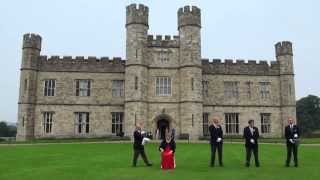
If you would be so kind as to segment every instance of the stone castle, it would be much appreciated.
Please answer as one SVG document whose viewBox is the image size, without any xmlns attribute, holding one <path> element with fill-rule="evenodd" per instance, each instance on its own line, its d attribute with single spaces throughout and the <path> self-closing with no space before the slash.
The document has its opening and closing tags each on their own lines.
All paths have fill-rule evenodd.
<svg viewBox="0 0 320 180">
<path fill-rule="evenodd" d="M 18 115 L 18 129 L 17 140 L 48 138 L 63 138 L 125 136 L 131 137 L 136 123 L 142 122 L 145 128 L 153 133 L 155 138 L 162 138 L 166 128 L 175 128 L 177 138 L 184 137 L 195 139 L 208 136 L 208 126 L 213 116 L 220 117 L 225 135 L 236 136 L 241 134 L 249 119 L 253 119 L 263 137 L 281 137 L 287 117 L 296 117 L 295 94 L 292 43 L 285 41 L 275 44 L 275 54 L 276 60 L 269 64 L 265 61 L 224 60 L 215 59 L 211 60 L 201 58 L 201 13 L 199 8 L 186 6 L 178 10 L 178 36 L 154 36 L 148 35 L 148 20 L 149 8 L 143 5 L 132 4 L 126 7 L 126 60 L 120 58 L 71 56 L 54 56 L 48 57 L 41 54 L 41 36 L 34 34 L 25 34 L 23 38 Z"/>
</svg>

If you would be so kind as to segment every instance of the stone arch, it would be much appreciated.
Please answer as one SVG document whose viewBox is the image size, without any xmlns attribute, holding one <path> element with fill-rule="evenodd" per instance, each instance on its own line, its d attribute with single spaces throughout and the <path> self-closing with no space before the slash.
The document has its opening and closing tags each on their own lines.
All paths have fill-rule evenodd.
<svg viewBox="0 0 320 180">
<path fill-rule="evenodd" d="M 154 130 L 155 139 L 161 139 L 163 138 L 165 134 L 164 133 L 166 128 L 167 128 L 171 129 L 174 121 L 172 117 L 169 115 L 165 113 L 161 113 L 156 116 L 155 117 L 153 120 L 153 127 L 155 131 Z"/>
</svg>

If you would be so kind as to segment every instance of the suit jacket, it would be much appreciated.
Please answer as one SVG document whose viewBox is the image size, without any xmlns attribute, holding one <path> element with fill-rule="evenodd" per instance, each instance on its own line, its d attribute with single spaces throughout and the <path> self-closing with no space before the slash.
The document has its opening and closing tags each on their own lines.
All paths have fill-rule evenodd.
<svg viewBox="0 0 320 180">
<path fill-rule="evenodd" d="M 134 149 L 144 149 L 144 146 L 142 144 L 143 137 L 140 131 L 136 130 L 134 132 Z"/>
<path fill-rule="evenodd" d="M 166 140 L 163 140 L 160 145 L 159 147 L 159 151 L 161 147 L 163 150 L 165 149 L 168 144 L 170 148 L 173 152 L 174 153 L 176 148 L 176 144 L 174 140 L 171 140 L 170 143 L 167 143 Z"/>
<path fill-rule="evenodd" d="M 251 132 L 249 126 L 248 126 L 244 128 L 243 137 L 244 139 L 245 137 L 245 146 L 248 147 L 257 147 L 258 145 L 259 131 L 257 127 L 253 127 L 253 135 Z M 252 139 L 254 139 L 255 143 L 254 144 L 249 141 Z"/>
<path fill-rule="evenodd" d="M 218 125 L 217 129 L 214 125 L 210 125 L 209 127 L 210 137 L 211 135 L 210 142 L 212 144 L 222 143 L 222 139 L 220 142 L 217 142 L 218 137 L 219 138 L 222 138 L 223 140 L 223 131 L 221 125 Z"/>
<path fill-rule="evenodd" d="M 289 125 L 285 127 L 285 136 L 287 144 L 291 144 L 292 143 L 288 140 L 290 139 L 297 140 L 300 136 L 300 134 L 299 129 L 297 125 L 293 125 L 292 129 L 291 127 L 290 129 L 290 125 Z M 296 138 L 295 139 L 294 134 L 297 134 L 298 136 L 298 138 Z"/>
</svg>

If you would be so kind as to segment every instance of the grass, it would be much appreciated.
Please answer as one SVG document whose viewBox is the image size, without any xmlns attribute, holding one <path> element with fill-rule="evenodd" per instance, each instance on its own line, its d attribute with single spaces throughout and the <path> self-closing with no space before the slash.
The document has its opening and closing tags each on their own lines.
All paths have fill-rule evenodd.
<svg viewBox="0 0 320 180">
<path fill-rule="evenodd" d="M 271 180 L 276 179 L 305 180 L 310 179 L 314 180 L 320 178 L 319 164 L 320 160 L 320 146 L 309 146 L 303 145 L 299 147 L 300 163 L 300 168 L 284 168 L 285 148 L 283 145 L 260 145 L 260 153 L 261 167 L 257 168 L 253 166 L 249 168 L 244 167 L 244 148 L 242 144 L 224 144 L 224 160 L 225 168 L 218 167 L 212 168 L 208 167 L 210 153 L 208 144 L 177 144 L 176 160 L 177 164 L 177 168 L 173 171 L 164 171 L 160 169 L 160 157 L 157 148 L 157 144 L 146 144 L 146 151 L 149 158 L 155 166 L 149 167 L 145 167 L 140 158 L 138 167 L 134 168 L 131 167 L 132 155 L 132 145 L 127 143 L 125 144 L 114 144 L 96 143 L 94 144 L 46 144 L 24 145 L 0 146 L 0 179 L 3 180 L 44 180 L 70 180 L 77 179 L 104 180 L 149 179 L 153 180 L 170 179 L 196 180 L 209 179 L 229 180 L 256 179 L 266 179 Z"/>
<path fill-rule="evenodd" d="M 130 138 L 126 137 L 121 138 L 117 137 L 103 137 L 99 138 L 79 138 L 59 139 L 40 139 L 25 141 L 0 141 L 0 144 L 31 144 L 50 143 L 74 143 L 91 142 L 95 142 L 116 141 L 130 141 Z M 285 139 L 281 138 L 261 138 L 260 137 L 259 142 L 264 143 L 285 143 Z M 320 144 L 320 138 L 301 138 L 300 141 L 303 144 Z M 226 142 L 243 142 L 243 139 L 238 137 L 239 138 L 235 138 L 225 137 L 224 140 Z M 206 139 L 202 139 L 201 142 L 208 142 L 208 140 Z M 185 142 L 188 140 L 184 140 Z"/>
<path fill-rule="evenodd" d="M 260 137 L 259 142 L 266 143 L 284 143 L 287 141 L 283 138 L 261 138 Z M 300 143 L 305 144 L 320 144 L 320 138 L 301 138 L 300 141 Z M 224 141 L 229 142 L 242 142 L 245 141 L 241 138 L 237 138 L 231 139 L 232 138 L 228 138 Z"/>
</svg>

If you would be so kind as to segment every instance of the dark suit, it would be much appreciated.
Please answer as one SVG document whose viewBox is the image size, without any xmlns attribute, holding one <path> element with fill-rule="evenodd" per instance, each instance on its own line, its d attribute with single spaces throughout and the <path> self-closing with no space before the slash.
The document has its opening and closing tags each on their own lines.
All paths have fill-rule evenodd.
<svg viewBox="0 0 320 180">
<path fill-rule="evenodd" d="M 223 137 L 223 133 L 222 128 L 219 124 L 216 128 L 214 125 L 210 125 L 209 128 L 210 136 L 211 136 L 210 140 L 211 152 L 211 160 L 210 165 L 213 166 L 214 166 L 215 162 L 215 156 L 217 149 L 218 151 L 218 153 L 219 163 L 221 167 L 223 164 L 222 159 L 222 155 Z M 217 142 L 218 137 L 219 138 L 221 138 L 221 141 L 219 142 Z"/>
<path fill-rule="evenodd" d="M 170 148 L 171 151 L 172 149 L 173 153 L 175 153 L 176 145 L 175 141 L 172 139 L 169 144 L 168 142 L 167 144 L 166 140 L 162 140 L 161 144 L 160 142 L 159 151 L 161 147 L 164 151 L 167 146 L 168 144 Z"/>
<path fill-rule="evenodd" d="M 255 164 L 258 168 L 260 165 L 258 157 L 258 145 L 259 131 L 257 127 L 253 127 L 253 131 L 252 133 L 250 129 L 248 125 L 248 127 L 244 128 L 243 138 L 245 138 L 246 156 L 246 166 L 248 166 L 250 165 L 250 161 L 252 152 L 253 152 L 255 160 Z M 255 140 L 254 141 L 254 143 L 251 142 L 251 139 Z"/>
<path fill-rule="evenodd" d="M 292 127 L 291 128 L 289 124 L 288 126 L 285 127 L 285 135 L 287 147 L 287 156 L 286 165 L 289 166 L 291 159 L 293 153 L 295 166 L 298 166 L 298 159 L 297 155 L 298 151 L 298 139 L 300 136 L 299 129 L 297 125 L 292 125 Z M 296 137 L 295 138 L 295 133 L 298 136 Z M 293 142 L 290 142 L 290 140 L 291 138 Z"/>
<path fill-rule="evenodd" d="M 134 150 L 133 165 L 134 166 L 136 166 L 138 157 L 139 157 L 140 154 L 143 159 L 146 165 L 147 165 L 151 164 L 149 163 L 144 150 L 144 146 L 142 144 L 143 137 L 140 131 L 136 130 L 134 132 L 134 142 L 133 146 Z"/>
</svg>

